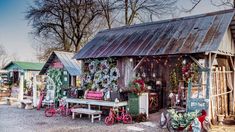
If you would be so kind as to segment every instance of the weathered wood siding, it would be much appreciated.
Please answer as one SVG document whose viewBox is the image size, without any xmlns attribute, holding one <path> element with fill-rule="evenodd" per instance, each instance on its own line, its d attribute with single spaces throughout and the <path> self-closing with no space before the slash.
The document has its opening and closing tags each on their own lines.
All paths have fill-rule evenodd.
<svg viewBox="0 0 235 132">
<path fill-rule="evenodd" d="M 124 88 L 128 88 L 129 83 L 133 80 L 135 76 L 135 72 L 133 70 L 134 66 L 134 62 L 129 60 L 131 59 L 127 57 L 122 58 L 118 59 L 117 63 L 117 67 L 118 67 L 120 73 L 120 77 L 118 81 L 118 83 L 119 87 Z"/>
<path fill-rule="evenodd" d="M 235 51 L 234 41 L 232 37 L 230 28 L 228 28 L 223 38 L 219 47 L 218 51 L 229 55 L 234 55 Z"/>
</svg>

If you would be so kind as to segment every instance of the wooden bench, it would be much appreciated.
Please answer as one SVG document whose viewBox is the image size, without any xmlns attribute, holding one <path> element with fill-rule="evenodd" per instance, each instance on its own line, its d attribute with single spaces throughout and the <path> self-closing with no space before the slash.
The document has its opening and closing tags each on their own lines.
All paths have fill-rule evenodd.
<svg viewBox="0 0 235 132">
<path fill-rule="evenodd" d="M 100 122 L 101 118 L 101 115 L 102 111 L 96 110 L 92 110 L 84 108 L 74 108 L 76 109 L 71 109 L 72 115 L 72 119 L 75 119 L 75 115 L 76 113 L 80 114 L 80 119 L 82 117 L 82 113 L 83 114 L 91 115 L 91 121 L 93 124 L 94 120 L 94 119 L 98 118 Z"/>
<path fill-rule="evenodd" d="M 32 102 L 33 104 L 32 100 L 28 99 L 22 99 L 24 100 L 20 101 L 20 108 L 31 109 L 33 109 Z"/>
</svg>

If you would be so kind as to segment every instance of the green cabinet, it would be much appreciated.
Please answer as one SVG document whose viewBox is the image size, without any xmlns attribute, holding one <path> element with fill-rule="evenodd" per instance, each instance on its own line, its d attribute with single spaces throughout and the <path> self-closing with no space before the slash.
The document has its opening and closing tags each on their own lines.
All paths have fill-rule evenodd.
<svg viewBox="0 0 235 132">
<path fill-rule="evenodd" d="M 137 115 L 143 113 L 145 113 L 147 116 L 148 119 L 149 111 L 149 102 L 148 93 L 142 93 L 139 95 L 131 93 L 128 96 L 128 103 L 129 113 L 132 115 Z"/>
<path fill-rule="evenodd" d="M 138 115 L 139 113 L 139 98 L 137 94 L 131 93 L 128 95 L 128 103 L 129 113 L 132 115 Z"/>
</svg>

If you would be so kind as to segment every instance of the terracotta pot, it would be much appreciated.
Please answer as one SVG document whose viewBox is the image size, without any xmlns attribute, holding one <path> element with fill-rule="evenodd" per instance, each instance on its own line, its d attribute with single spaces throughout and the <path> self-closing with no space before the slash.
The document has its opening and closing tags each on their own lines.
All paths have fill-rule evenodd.
<svg viewBox="0 0 235 132">
<path fill-rule="evenodd" d="M 219 121 L 219 125 L 223 125 L 224 117 L 224 115 L 217 115 L 218 121 Z"/>
<path fill-rule="evenodd" d="M 10 93 L 8 92 L 1 92 L 0 95 L 0 97 L 5 97 L 10 96 Z"/>
</svg>

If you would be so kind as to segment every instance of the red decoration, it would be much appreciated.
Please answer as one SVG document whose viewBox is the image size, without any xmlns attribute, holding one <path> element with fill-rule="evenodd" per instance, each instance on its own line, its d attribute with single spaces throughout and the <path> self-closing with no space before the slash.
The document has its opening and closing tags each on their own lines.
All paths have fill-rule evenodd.
<svg viewBox="0 0 235 132">
<path fill-rule="evenodd" d="M 142 93 L 146 91 L 144 80 L 140 79 L 137 79 L 132 82 L 130 87 L 132 92 L 138 94 Z"/>
<path fill-rule="evenodd" d="M 185 65 L 182 67 L 183 80 L 184 79 L 186 81 L 188 81 L 189 78 L 191 78 L 193 73 L 191 69 L 191 64 L 190 63 Z"/>
<path fill-rule="evenodd" d="M 103 92 L 93 91 L 88 91 L 87 96 L 86 94 L 86 99 L 91 99 L 98 100 L 102 100 L 103 98 Z"/>
</svg>

